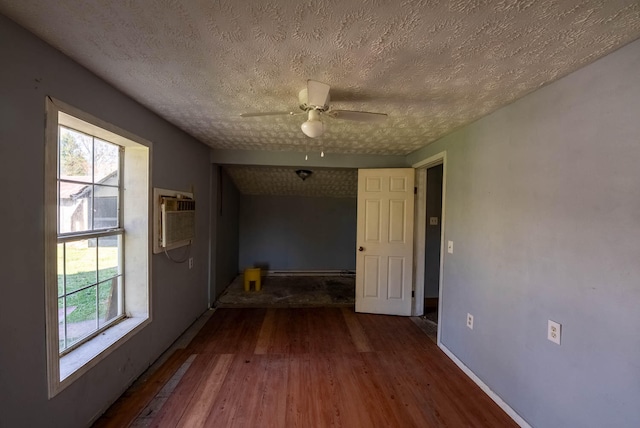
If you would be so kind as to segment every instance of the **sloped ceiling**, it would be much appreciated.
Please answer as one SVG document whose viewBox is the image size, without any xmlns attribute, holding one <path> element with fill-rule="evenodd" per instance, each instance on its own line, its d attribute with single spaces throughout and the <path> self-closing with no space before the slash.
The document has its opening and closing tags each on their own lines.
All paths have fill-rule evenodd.
<svg viewBox="0 0 640 428">
<path fill-rule="evenodd" d="M 217 1 L 131 0 L 0 0 L 1 12 L 183 130 L 216 149 L 288 151 L 300 152 L 323 148 L 327 153 L 405 155 L 640 37 L 640 3 L 636 0 L 404 0 L 339 1 L 335 0 L 221 0 Z M 327 132 L 318 140 L 308 138 L 299 130 L 305 116 L 239 117 L 242 112 L 297 110 L 297 94 L 309 78 L 331 84 L 332 108 L 388 113 L 390 118 L 381 124 L 366 124 L 327 119 Z"/>
</svg>

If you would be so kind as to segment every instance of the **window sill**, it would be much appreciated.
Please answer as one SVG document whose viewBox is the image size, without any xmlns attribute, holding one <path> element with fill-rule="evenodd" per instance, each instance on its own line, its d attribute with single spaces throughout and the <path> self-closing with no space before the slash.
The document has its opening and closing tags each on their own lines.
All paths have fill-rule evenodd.
<svg viewBox="0 0 640 428">
<path fill-rule="evenodd" d="M 131 336 L 144 326 L 149 319 L 148 317 L 135 317 L 125 319 L 62 357 L 59 358 L 60 390 L 94 366 L 122 344 Z"/>
</svg>

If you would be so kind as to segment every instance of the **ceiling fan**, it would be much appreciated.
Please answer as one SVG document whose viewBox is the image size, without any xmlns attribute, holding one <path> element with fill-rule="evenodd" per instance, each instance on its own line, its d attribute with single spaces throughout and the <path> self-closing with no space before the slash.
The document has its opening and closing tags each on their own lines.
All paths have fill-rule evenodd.
<svg viewBox="0 0 640 428">
<path fill-rule="evenodd" d="M 385 120 L 388 114 L 346 110 L 334 110 L 329 106 L 330 94 L 329 96 L 330 85 L 314 80 L 307 80 L 307 87 L 303 89 L 299 92 L 299 106 L 308 116 L 308 120 L 301 125 L 302 132 L 309 137 L 314 138 L 320 137 L 324 132 L 325 127 L 321 119 L 323 115 L 331 118 L 357 121 L 364 122 L 377 122 Z M 305 113 L 295 113 L 291 111 L 280 111 L 278 112 L 262 112 L 244 113 L 239 116 L 244 117 L 251 117 L 281 115 L 296 115 Z"/>
</svg>

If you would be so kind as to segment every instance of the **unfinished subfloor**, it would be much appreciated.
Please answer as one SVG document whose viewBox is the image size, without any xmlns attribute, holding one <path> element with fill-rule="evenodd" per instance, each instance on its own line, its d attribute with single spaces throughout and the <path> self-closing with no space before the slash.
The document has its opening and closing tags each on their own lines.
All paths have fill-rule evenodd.
<svg viewBox="0 0 640 428">
<path fill-rule="evenodd" d="M 225 308 L 291 308 L 314 307 L 336 307 L 353 306 L 355 302 L 355 279 L 354 275 L 332 276 L 263 276 L 261 280 L 262 284 L 261 291 L 256 291 L 253 283 L 249 292 L 244 291 L 243 275 L 238 275 L 217 300 L 216 307 Z"/>
</svg>

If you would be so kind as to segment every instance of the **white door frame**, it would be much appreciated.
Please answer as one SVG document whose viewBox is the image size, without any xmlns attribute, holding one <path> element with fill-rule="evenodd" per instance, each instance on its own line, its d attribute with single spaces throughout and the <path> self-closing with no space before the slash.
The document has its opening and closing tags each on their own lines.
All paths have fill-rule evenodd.
<svg viewBox="0 0 640 428">
<path fill-rule="evenodd" d="M 419 162 L 412 165 L 416 170 L 416 176 L 417 198 L 415 205 L 414 248 L 414 282 L 415 298 L 413 303 L 412 314 L 414 316 L 424 315 L 424 288 L 425 266 L 426 226 L 426 170 L 431 167 L 443 164 L 442 191 L 441 237 L 440 257 L 438 329 L 437 336 L 440 345 L 440 336 L 442 312 L 443 278 L 443 271 L 445 252 L 445 219 L 447 163 L 445 150 Z"/>
</svg>

